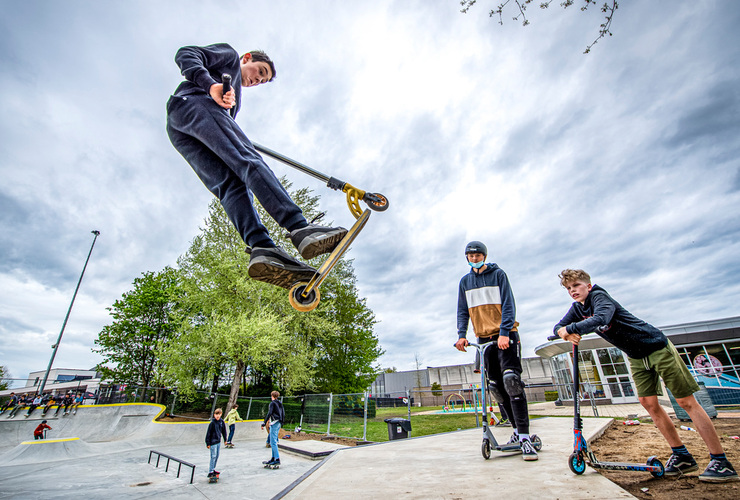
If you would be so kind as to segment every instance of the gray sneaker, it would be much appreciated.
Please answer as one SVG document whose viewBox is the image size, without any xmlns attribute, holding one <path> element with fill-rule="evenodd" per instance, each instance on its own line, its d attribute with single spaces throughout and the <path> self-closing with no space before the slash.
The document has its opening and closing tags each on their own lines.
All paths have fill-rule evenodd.
<svg viewBox="0 0 740 500">
<path fill-rule="evenodd" d="M 538 455 L 533 445 L 529 439 L 523 439 L 521 442 L 521 447 L 523 459 L 526 461 L 534 461 L 538 460 Z"/>
<path fill-rule="evenodd" d="M 731 464 L 727 459 L 712 459 L 703 473 L 699 475 L 699 480 L 706 482 L 724 482 L 737 481 L 740 479 Z"/>
<path fill-rule="evenodd" d="M 698 470 L 698 465 L 692 455 L 679 455 L 674 453 L 671 456 L 665 466 L 665 476 L 676 476 Z"/>
<path fill-rule="evenodd" d="M 322 226 L 315 224 L 310 224 L 303 228 L 295 230 L 290 233 L 290 237 L 292 242 L 304 259 L 310 259 L 322 254 L 330 253 L 335 248 L 348 232 L 347 229 L 340 227 L 334 228 Z"/>
<path fill-rule="evenodd" d="M 316 272 L 316 269 L 297 260 L 282 249 L 278 247 L 267 248 L 261 247 L 255 247 L 251 249 L 248 271 L 250 278 L 284 288 L 289 289 L 296 283 L 300 281 L 309 281 Z"/>
</svg>

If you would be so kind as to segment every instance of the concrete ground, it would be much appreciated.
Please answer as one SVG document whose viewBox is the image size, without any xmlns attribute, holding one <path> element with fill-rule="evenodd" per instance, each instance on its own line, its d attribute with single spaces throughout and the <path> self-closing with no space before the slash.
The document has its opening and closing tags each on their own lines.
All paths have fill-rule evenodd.
<svg viewBox="0 0 740 500">
<path fill-rule="evenodd" d="M 222 472 L 219 484 L 209 484 L 206 477 L 210 455 L 204 444 L 205 424 L 164 424 L 151 421 L 162 408 L 156 404 L 83 406 L 77 415 L 48 420 L 53 429 L 45 442 L 28 440 L 41 417 L 8 421 L 4 414 L 0 419 L 0 498 L 146 498 L 231 498 L 258 499 L 281 498 L 438 498 L 453 499 L 507 497 L 520 499 L 533 498 L 632 498 L 628 493 L 589 468 L 583 476 L 575 476 L 568 468 L 567 459 L 572 450 L 572 418 L 549 417 L 532 420 L 532 431 L 544 441 L 538 462 L 524 462 L 520 455 L 495 452 L 488 461 L 481 456 L 481 428 L 364 446 L 346 448 L 323 442 L 281 440 L 281 469 L 267 470 L 260 463 L 272 454 L 265 446 L 266 434 L 256 421 L 237 423 L 234 449 L 222 449 L 217 468 Z M 190 467 L 182 467 L 177 478 L 177 464 L 171 463 L 165 471 L 165 459 L 161 459 L 158 468 L 146 462 L 152 449 L 180 458 L 196 465 L 194 480 L 190 485 Z M 584 418 L 584 433 L 589 440 L 598 436 L 612 421 L 608 418 Z M 493 429 L 496 439 L 503 443 L 509 439 L 510 427 Z M 334 450 L 325 460 L 311 460 L 307 455 Z"/>
</svg>

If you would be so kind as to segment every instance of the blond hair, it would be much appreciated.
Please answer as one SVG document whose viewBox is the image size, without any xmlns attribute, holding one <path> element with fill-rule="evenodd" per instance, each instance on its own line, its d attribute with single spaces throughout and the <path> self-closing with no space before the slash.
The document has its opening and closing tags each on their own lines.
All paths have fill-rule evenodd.
<svg viewBox="0 0 740 500">
<path fill-rule="evenodd" d="M 214 412 L 214 415 L 219 414 L 219 415 L 223 413 L 222 409 L 220 408 L 216 408 Z"/>
<path fill-rule="evenodd" d="M 276 399 L 280 397 L 280 393 L 276 390 L 271 392 L 271 397 L 277 398 Z"/>
<path fill-rule="evenodd" d="M 558 276 L 560 279 L 561 286 L 566 286 L 571 283 L 578 281 L 581 281 L 588 284 L 591 284 L 591 279 L 590 275 L 583 270 L 579 269 L 564 269 Z"/>
</svg>

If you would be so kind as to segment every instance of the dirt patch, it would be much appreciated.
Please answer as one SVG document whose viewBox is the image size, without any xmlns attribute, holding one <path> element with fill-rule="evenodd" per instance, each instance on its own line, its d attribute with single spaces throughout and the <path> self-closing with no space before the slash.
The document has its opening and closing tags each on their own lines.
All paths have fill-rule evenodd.
<svg viewBox="0 0 740 500">
<path fill-rule="evenodd" d="M 709 463 L 709 453 L 703 441 L 697 432 L 682 430 L 679 425 L 691 426 L 691 422 L 681 422 L 674 419 L 674 424 L 687 447 L 699 464 L 699 471 L 675 478 L 654 479 L 649 473 L 639 472 L 599 471 L 602 475 L 640 499 L 696 500 L 705 498 L 734 500 L 740 498 L 740 482 L 721 483 L 717 484 L 700 482 L 697 477 Z M 649 456 L 656 455 L 665 465 L 672 451 L 656 427 L 648 420 L 642 419 L 640 425 L 625 426 L 622 421 L 615 421 L 600 438 L 591 443 L 593 450 L 600 461 L 612 461 L 644 463 Z M 722 417 L 713 420 L 728 458 L 736 469 L 740 466 L 740 440 L 730 438 L 740 434 L 740 418 Z"/>
<path fill-rule="evenodd" d="M 297 433 L 281 429 L 279 433 L 279 438 L 288 441 L 318 440 L 346 446 L 357 446 L 360 441 L 348 438 L 343 438 L 312 433 L 301 432 Z M 286 439 L 286 435 L 291 436 Z"/>
<path fill-rule="evenodd" d="M 210 420 L 207 413 L 198 413 L 179 415 L 171 415 L 167 413 L 163 413 L 155 420 L 162 422 L 209 422 Z"/>
</svg>

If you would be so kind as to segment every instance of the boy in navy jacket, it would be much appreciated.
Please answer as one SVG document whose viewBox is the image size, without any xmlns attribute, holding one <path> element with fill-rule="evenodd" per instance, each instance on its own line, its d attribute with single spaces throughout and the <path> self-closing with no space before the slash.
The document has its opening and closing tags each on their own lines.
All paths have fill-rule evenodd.
<svg viewBox="0 0 740 500">
<path fill-rule="evenodd" d="M 222 419 L 221 421 L 222 411 L 219 407 L 214 412 L 213 418 L 209 424 L 205 440 L 206 445 L 210 452 L 210 464 L 208 477 L 221 474 L 215 469 L 219 456 L 221 438 L 225 444 L 227 440 L 226 427 Z"/>
<path fill-rule="evenodd" d="M 222 43 L 203 47 L 189 46 L 178 50 L 175 60 L 186 80 L 180 84 L 167 103 L 167 131 L 172 144 L 188 162 L 205 185 L 220 201 L 230 219 L 247 245 L 251 255 L 248 274 L 253 279 L 289 289 L 297 281 L 309 281 L 315 270 L 275 245 L 261 221 L 252 203 L 253 194 L 281 227 L 289 230 L 291 240 L 303 258 L 308 259 L 331 252 L 347 232 L 345 228 L 330 228 L 308 223 L 298 207 L 235 121 L 242 102 L 241 86 L 250 87 L 272 81 L 275 76 L 275 65 L 263 51 L 254 51 L 239 55 L 231 46 Z M 233 86 L 227 93 L 223 93 L 222 74 L 231 75 Z"/>
</svg>

